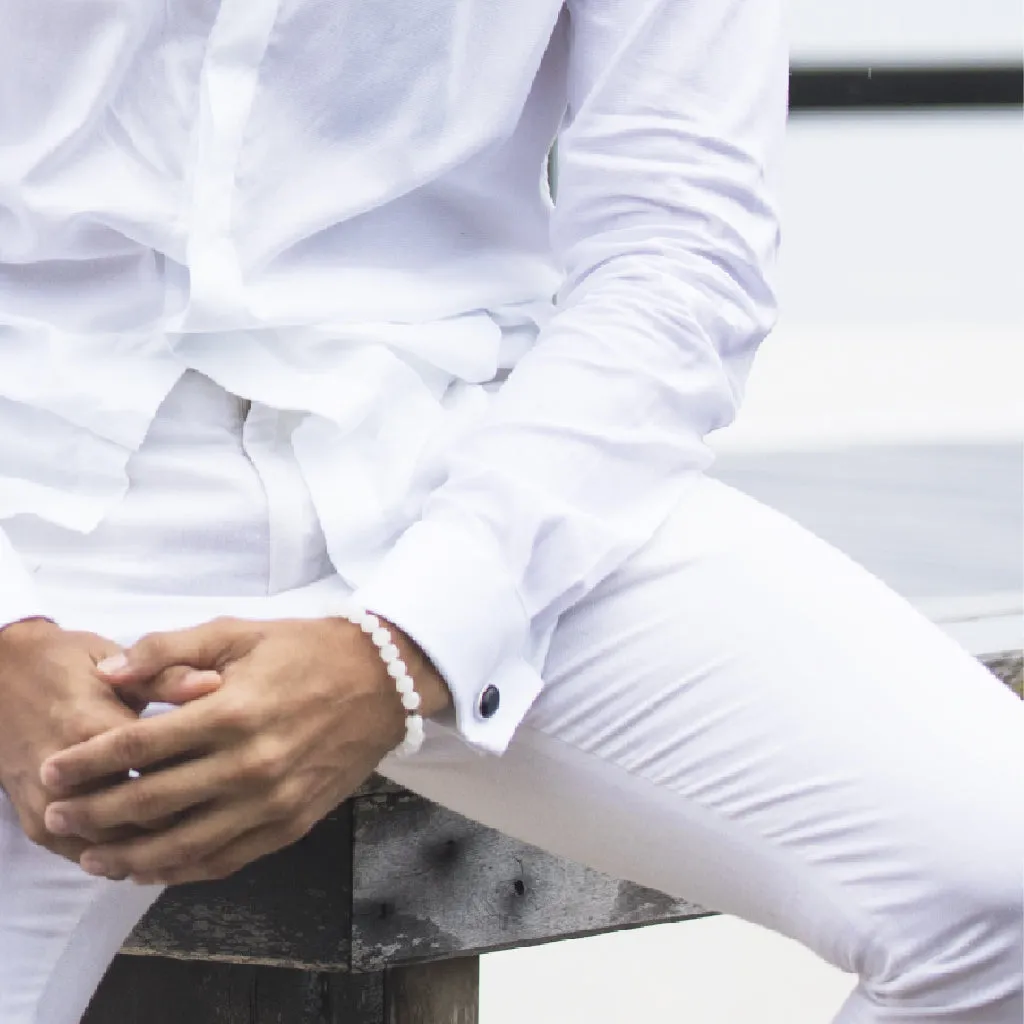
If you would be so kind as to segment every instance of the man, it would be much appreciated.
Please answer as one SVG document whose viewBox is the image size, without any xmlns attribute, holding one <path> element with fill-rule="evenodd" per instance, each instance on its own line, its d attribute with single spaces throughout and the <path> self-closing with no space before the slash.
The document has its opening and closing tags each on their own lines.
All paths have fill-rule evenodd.
<svg viewBox="0 0 1024 1024">
<path fill-rule="evenodd" d="M 783 932 L 860 979 L 837 1019 L 844 1024 L 1017 1024 L 1021 1014 L 1021 874 L 1024 810 L 1007 765 L 1019 752 L 1022 708 L 985 670 L 864 570 L 780 515 L 707 477 L 706 435 L 734 417 L 754 350 L 774 321 L 775 185 L 785 115 L 786 61 L 776 0 L 393 0 L 387 4 L 306 0 L 114 0 L 85 4 L 0 0 L 4 37 L 0 166 L 0 785 L 0 1019 L 5 1024 L 72 1024 L 120 943 L 163 885 L 220 877 L 300 837 L 374 769 L 460 812 L 568 857 Z M 542 182 L 545 155 L 559 137 L 559 197 L 554 209 Z"/>
</svg>

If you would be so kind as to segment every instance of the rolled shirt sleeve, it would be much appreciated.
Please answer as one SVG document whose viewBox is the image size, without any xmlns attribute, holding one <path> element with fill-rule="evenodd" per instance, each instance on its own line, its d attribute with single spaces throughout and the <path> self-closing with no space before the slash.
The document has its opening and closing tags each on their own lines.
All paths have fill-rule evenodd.
<svg viewBox="0 0 1024 1024">
<path fill-rule="evenodd" d="M 484 752 L 502 753 L 543 685 L 543 659 L 557 619 L 646 543 L 712 458 L 704 437 L 734 419 L 755 350 L 774 324 L 776 304 L 772 278 L 779 236 L 774 181 L 785 124 L 788 74 L 781 5 L 775 0 L 569 0 L 568 109 L 558 141 L 558 199 L 552 215 L 552 244 L 565 275 L 554 315 L 496 395 L 477 429 L 451 447 L 446 478 L 355 598 L 406 631 L 429 655 L 452 691 L 458 728 L 469 743 Z"/>
</svg>

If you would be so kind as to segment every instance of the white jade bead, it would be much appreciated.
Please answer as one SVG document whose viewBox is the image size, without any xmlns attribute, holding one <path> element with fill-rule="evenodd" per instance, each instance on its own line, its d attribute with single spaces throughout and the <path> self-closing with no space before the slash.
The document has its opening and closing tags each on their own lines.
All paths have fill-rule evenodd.
<svg viewBox="0 0 1024 1024">
<path fill-rule="evenodd" d="M 417 711 L 422 706 L 422 697 L 415 689 L 414 683 L 387 626 L 383 625 L 378 617 L 352 603 L 344 613 L 344 617 L 368 636 L 375 645 L 388 673 L 395 680 L 395 687 L 404 709 L 408 712 L 405 721 L 405 735 L 394 751 L 398 756 L 406 757 L 416 753 L 422 746 L 425 738 L 424 719 Z"/>
</svg>

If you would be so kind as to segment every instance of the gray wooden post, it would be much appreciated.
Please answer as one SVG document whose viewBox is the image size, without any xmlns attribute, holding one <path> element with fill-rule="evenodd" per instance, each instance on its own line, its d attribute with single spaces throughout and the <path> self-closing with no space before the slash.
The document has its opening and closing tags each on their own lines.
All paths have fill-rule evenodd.
<svg viewBox="0 0 1024 1024">
<path fill-rule="evenodd" d="M 479 988 L 479 956 L 471 956 L 437 962 L 393 967 L 386 970 L 384 980 L 385 1024 L 478 1024 Z"/>
<path fill-rule="evenodd" d="M 479 986 L 479 957 L 472 956 L 424 964 L 391 967 L 385 971 L 366 974 L 333 973 L 153 957 L 117 957 L 95 996 L 82 1024 L 323 1024 L 478 1024 Z"/>
<path fill-rule="evenodd" d="M 276 1024 L 384 1024 L 384 972 L 357 975 L 154 957 L 119 956 L 105 977 L 81 1024 Z"/>
</svg>

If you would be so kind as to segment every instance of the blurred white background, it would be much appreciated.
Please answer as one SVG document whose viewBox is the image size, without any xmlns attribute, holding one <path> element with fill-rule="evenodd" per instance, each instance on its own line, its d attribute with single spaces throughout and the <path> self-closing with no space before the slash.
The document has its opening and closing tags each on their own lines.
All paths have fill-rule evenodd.
<svg viewBox="0 0 1024 1024">
<path fill-rule="evenodd" d="M 1020 110 L 796 114 L 789 130 L 781 325 L 761 351 L 740 420 L 718 439 L 722 452 L 797 451 L 867 442 L 890 444 L 968 441 L 979 445 L 1019 443 L 1024 436 L 1024 303 L 1024 254 L 1024 156 Z M 711 918 L 486 956 L 482 968 L 482 1024 L 637 1024 L 656 1021 L 708 1024 L 826 1024 L 854 983 L 790 941 L 733 919 Z M 1024 22 L 1018 0 L 790 0 L 793 59 L 806 64 L 932 64 L 977 62 L 1020 62 Z"/>
</svg>

